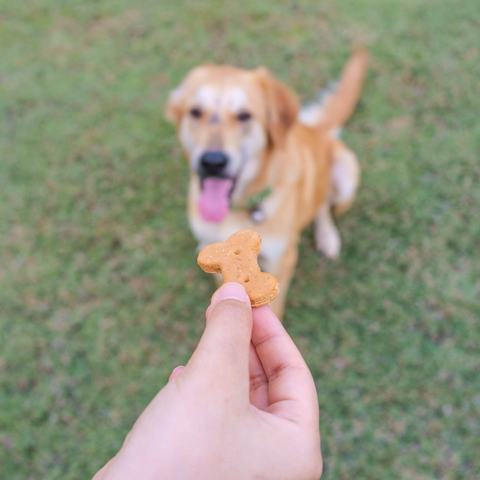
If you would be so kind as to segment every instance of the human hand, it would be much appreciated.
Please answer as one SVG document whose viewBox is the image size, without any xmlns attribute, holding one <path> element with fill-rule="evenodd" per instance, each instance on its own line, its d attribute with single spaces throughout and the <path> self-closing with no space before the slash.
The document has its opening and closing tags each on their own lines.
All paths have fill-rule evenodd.
<svg viewBox="0 0 480 480">
<path fill-rule="evenodd" d="M 322 470 L 317 396 L 312 376 L 298 349 L 268 305 L 252 309 L 244 288 L 240 284 L 229 283 L 217 290 L 207 311 L 206 330 L 186 367 L 178 367 L 173 371 L 168 383 L 156 396 L 137 420 L 117 455 L 95 475 L 94 480 L 244 480 L 248 479 L 281 480 L 318 480 Z"/>
</svg>

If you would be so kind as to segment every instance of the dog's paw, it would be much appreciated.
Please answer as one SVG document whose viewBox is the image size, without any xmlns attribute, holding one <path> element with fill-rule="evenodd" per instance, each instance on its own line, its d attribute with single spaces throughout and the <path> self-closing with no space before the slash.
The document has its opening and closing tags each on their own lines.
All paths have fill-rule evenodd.
<svg viewBox="0 0 480 480">
<path fill-rule="evenodd" d="M 335 228 L 330 228 L 326 231 L 318 232 L 316 236 L 316 245 L 318 250 L 323 253 L 326 257 L 330 259 L 334 259 L 338 257 L 340 253 L 341 247 L 341 241 L 340 236 L 337 229 Z"/>
</svg>

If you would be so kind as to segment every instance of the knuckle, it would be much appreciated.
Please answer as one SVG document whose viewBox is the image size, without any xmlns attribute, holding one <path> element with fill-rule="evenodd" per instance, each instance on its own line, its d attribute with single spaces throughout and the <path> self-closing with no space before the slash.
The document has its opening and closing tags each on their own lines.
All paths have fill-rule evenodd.
<svg viewBox="0 0 480 480">
<path fill-rule="evenodd" d="M 292 371 L 296 371 L 299 378 L 303 379 L 305 367 L 301 364 L 283 362 L 276 365 L 269 373 L 269 380 L 272 381 L 283 375 L 287 370 Z"/>
<path fill-rule="evenodd" d="M 268 380 L 265 374 L 261 373 L 262 374 L 252 375 L 250 377 L 250 391 L 254 391 L 266 384 L 268 384 Z"/>
</svg>

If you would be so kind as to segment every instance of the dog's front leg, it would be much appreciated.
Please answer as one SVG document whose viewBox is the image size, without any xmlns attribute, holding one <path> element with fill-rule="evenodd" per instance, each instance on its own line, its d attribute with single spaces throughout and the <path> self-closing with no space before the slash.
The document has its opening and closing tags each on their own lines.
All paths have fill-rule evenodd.
<svg viewBox="0 0 480 480">
<path fill-rule="evenodd" d="M 315 219 L 315 236 L 317 249 L 322 252 L 328 258 L 333 259 L 339 256 L 341 245 L 341 241 L 339 233 L 335 225 L 331 215 L 331 206 L 329 201 L 327 199 L 319 210 Z"/>
</svg>

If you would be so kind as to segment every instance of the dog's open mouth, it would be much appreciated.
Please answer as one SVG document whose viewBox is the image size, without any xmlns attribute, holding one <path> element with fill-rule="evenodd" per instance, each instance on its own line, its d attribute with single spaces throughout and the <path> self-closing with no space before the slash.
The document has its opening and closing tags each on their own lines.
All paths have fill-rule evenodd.
<svg viewBox="0 0 480 480">
<path fill-rule="evenodd" d="M 229 211 L 230 207 L 230 197 L 234 187 L 235 182 L 234 179 L 229 178 L 207 177 L 201 180 L 201 193 L 198 202 L 199 211 L 203 219 L 208 222 L 219 223 L 225 218 Z"/>
</svg>

